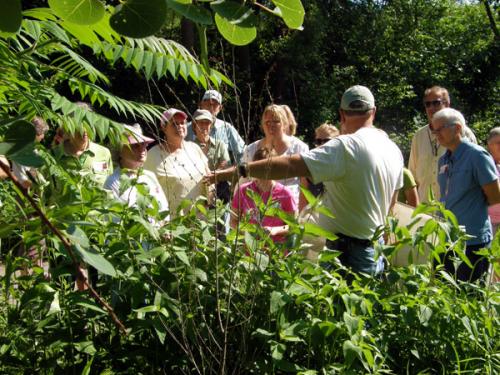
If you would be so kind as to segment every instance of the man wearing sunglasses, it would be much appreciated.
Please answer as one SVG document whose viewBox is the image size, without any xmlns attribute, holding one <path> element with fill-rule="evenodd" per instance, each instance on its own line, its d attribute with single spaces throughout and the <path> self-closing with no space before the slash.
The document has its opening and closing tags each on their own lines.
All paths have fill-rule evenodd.
<svg viewBox="0 0 500 375">
<path fill-rule="evenodd" d="M 454 213 L 460 225 L 465 226 L 466 233 L 473 237 L 467 241 L 465 252 L 473 268 L 464 263 L 460 263 L 456 269 L 452 259 L 455 255 L 451 249 L 444 256 L 444 268 L 459 280 L 472 282 L 478 279 L 488 271 L 488 261 L 484 256 L 478 255 L 476 251 L 489 246 L 492 239 L 492 229 L 490 219 L 488 215 L 488 206 L 500 203 L 500 190 L 495 163 L 487 151 L 481 147 L 464 140 L 465 119 L 459 111 L 451 108 L 446 108 L 435 113 L 432 119 L 432 129 L 440 145 L 447 150 L 439 160 L 438 167 L 438 180 L 440 188 L 441 201 L 447 209 Z"/>
<path fill-rule="evenodd" d="M 434 86 L 425 90 L 423 103 L 429 124 L 424 126 L 417 130 L 412 140 L 411 148 L 408 166 L 416 181 L 418 186 L 418 193 L 420 202 L 428 202 L 429 190 L 430 188 L 435 199 L 439 201 L 440 193 L 437 178 L 437 171 L 438 160 L 444 153 L 446 149 L 439 145 L 434 134 L 432 132 L 431 120 L 433 115 L 441 109 L 450 107 L 450 97 L 447 89 L 439 86 Z M 475 136 L 469 128 L 465 126 L 465 138 L 474 143 L 477 143 Z"/>
</svg>

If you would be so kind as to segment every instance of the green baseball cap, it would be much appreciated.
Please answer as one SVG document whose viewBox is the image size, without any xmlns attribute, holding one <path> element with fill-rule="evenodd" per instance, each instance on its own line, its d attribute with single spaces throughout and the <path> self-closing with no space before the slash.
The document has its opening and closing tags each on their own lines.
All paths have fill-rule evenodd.
<svg viewBox="0 0 500 375">
<path fill-rule="evenodd" d="M 374 108 L 375 106 L 375 100 L 373 95 L 367 87 L 359 85 L 355 85 L 346 90 L 342 96 L 340 108 L 343 110 L 364 112 Z"/>
</svg>

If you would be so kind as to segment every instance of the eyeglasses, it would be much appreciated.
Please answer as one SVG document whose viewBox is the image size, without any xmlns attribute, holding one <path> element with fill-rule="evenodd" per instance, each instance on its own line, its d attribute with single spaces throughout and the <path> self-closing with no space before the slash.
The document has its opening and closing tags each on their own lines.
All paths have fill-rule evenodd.
<svg viewBox="0 0 500 375">
<path fill-rule="evenodd" d="M 436 107 L 446 104 L 447 102 L 446 100 L 438 99 L 434 100 L 428 101 L 424 101 L 424 104 L 425 108 Z"/>
<path fill-rule="evenodd" d="M 319 146 L 320 146 L 326 143 L 332 139 L 333 138 L 319 138 L 314 140 L 314 145 Z"/>
<path fill-rule="evenodd" d="M 444 130 L 444 129 L 449 128 L 456 126 L 456 124 L 455 124 L 451 123 L 453 124 L 448 124 L 436 129 L 437 128 L 430 127 L 431 132 L 435 134 L 439 133 Z"/>
</svg>

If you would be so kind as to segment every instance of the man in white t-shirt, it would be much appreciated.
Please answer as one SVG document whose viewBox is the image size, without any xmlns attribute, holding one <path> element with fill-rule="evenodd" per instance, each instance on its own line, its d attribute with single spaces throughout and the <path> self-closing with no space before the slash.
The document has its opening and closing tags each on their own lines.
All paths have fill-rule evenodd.
<svg viewBox="0 0 500 375">
<path fill-rule="evenodd" d="M 304 153 L 245 164 L 213 173 L 207 180 L 232 178 L 236 172 L 250 177 L 278 179 L 288 176 L 303 176 L 311 178 L 314 183 L 324 182 L 325 188 L 324 204 L 333 212 L 334 218 L 322 216 L 319 225 L 337 235 L 340 239 L 327 243 L 330 248 L 341 251 L 339 259 L 343 265 L 350 267 L 353 271 L 374 274 L 381 270 L 384 265 L 376 261 L 373 243 L 377 230 L 385 224 L 385 219 L 397 197 L 397 190 L 403 186 L 403 158 L 400 150 L 388 137 L 385 132 L 374 128 L 373 123 L 376 110 L 374 97 L 368 88 L 361 86 L 353 86 L 344 92 L 341 102 L 340 115 L 344 135 L 334 138 L 322 146 Z"/>
</svg>

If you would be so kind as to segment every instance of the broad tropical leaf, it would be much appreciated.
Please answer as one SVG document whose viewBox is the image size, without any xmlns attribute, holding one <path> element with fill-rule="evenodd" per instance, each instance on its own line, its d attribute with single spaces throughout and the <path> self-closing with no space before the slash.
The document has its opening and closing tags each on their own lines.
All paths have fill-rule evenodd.
<svg viewBox="0 0 500 375">
<path fill-rule="evenodd" d="M 215 19 L 216 24 L 219 31 L 227 40 L 233 44 L 241 46 L 248 44 L 254 40 L 256 36 L 256 27 L 255 27 L 257 20 L 253 10 L 239 3 L 233 1 L 225 0 L 212 3 L 211 6 L 216 12 Z"/>
<path fill-rule="evenodd" d="M 110 24 L 114 30 L 123 35 L 135 38 L 142 38 L 152 35 L 159 30 L 166 20 L 166 5 L 165 0 L 129 0 L 124 3 L 116 7 L 115 12 L 110 19 Z"/>
<path fill-rule="evenodd" d="M 284 22 L 289 28 L 296 29 L 301 29 L 304 20 L 305 12 L 301 0 L 271 0 L 277 7 L 274 13 L 283 18 Z"/>
<path fill-rule="evenodd" d="M 21 5 L 21 0 L 10 0 L 2 2 L 2 10 L 0 13 L 0 36 L 8 36 L 17 33 L 21 25 L 22 20 Z"/>
<path fill-rule="evenodd" d="M 98 0 L 49 0 L 49 5 L 56 15 L 65 20 L 72 23 L 82 25 L 88 25 L 96 23 L 104 16 L 105 10 L 103 3 Z"/>
</svg>

